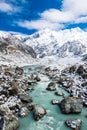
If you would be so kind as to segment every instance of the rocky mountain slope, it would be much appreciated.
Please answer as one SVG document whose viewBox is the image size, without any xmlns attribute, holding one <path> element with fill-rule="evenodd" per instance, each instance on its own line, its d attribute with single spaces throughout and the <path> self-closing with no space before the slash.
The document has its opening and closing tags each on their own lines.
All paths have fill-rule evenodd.
<svg viewBox="0 0 87 130">
<path fill-rule="evenodd" d="M 21 64 L 23 65 L 25 63 L 29 64 L 33 62 L 36 57 L 36 54 L 32 47 L 31 47 L 27 45 L 22 43 L 20 39 L 9 33 L 1 32 L 0 33 L 0 63 L 4 64 L 3 63 L 7 64 L 6 63 L 6 62 L 10 64 L 17 64 L 15 65 L 20 64 L 21 66 Z"/>
</svg>

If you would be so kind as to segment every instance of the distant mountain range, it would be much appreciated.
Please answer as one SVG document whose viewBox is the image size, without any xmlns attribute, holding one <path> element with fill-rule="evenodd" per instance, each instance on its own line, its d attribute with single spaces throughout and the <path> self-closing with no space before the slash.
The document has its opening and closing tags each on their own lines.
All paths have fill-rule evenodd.
<svg viewBox="0 0 87 130">
<path fill-rule="evenodd" d="M 34 58 L 43 58 L 47 56 L 50 57 L 50 56 L 54 56 L 62 58 L 69 56 L 70 57 L 74 57 L 85 56 L 85 58 L 83 57 L 84 60 L 87 56 L 86 57 L 87 51 L 87 32 L 84 31 L 79 28 L 70 29 L 58 31 L 51 30 L 47 28 L 48 29 L 44 29 L 33 34 L 28 36 L 28 35 L 17 34 L 9 33 L 1 31 L 0 32 L 0 51 L 4 50 L 1 48 L 4 48 L 9 45 L 13 45 L 18 50 L 25 54 L 25 53 L 30 55 Z"/>
</svg>

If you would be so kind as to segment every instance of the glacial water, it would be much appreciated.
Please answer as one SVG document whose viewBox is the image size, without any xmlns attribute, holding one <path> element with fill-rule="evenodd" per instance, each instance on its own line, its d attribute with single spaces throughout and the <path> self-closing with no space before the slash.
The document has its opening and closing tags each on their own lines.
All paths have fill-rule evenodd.
<svg viewBox="0 0 87 130">
<path fill-rule="evenodd" d="M 35 90 L 29 93 L 30 96 L 32 97 L 33 101 L 34 102 L 39 105 L 45 107 L 47 111 L 47 115 L 44 116 L 41 120 L 37 121 L 35 121 L 33 117 L 33 113 L 31 111 L 30 114 L 25 118 L 21 118 L 19 119 L 20 123 L 20 126 L 18 130 L 69 130 L 71 129 L 67 127 L 64 122 L 67 119 L 76 119 L 78 118 L 82 120 L 82 125 L 81 130 L 86 130 L 87 128 L 87 118 L 85 116 L 87 113 L 87 108 L 83 108 L 83 110 L 81 114 L 68 114 L 70 115 L 62 114 L 62 113 L 59 107 L 60 106 L 54 105 L 52 105 L 51 102 L 52 99 L 56 99 L 60 100 L 63 98 L 60 96 L 56 96 L 54 93 L 56 92 L 47 91 L 46 88 L 49 82 L 51 82 L 51 80 L 49 80 L 47 76 L 40 74 L 41 80 L 41 81 L 34 85 L 33 86 Z M 25 68 L 25 72 L 27 73 L 34 72 L 36 67 L 37 66 L 31 66 L 32 70 L 28 70 L 28 67 Z M 59 91 L 63 91 L 66 96 L 68 96 L 68 93 L 61 88 L 58 88 Z"/>
</svg>

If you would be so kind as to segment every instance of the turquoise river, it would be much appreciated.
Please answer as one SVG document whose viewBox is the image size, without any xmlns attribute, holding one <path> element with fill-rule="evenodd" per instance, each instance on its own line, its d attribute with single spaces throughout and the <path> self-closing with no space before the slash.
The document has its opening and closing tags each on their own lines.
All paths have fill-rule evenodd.
<svg viewBox="0 0 87 130">
<path fill-rule="evenodd" d="M 62 114 L 60 109 L 59 106 L 55 105 L 52 105 L 51 102 L 52 99 L 57 99 L 61 100 L 63 98 L 60 96 L 56 96 L 54 93 L 56 92 L 51 92 L 46 90 L 47 85 L 52 81 L 45 75 L 41 74 L 39 74 L 39 75 L 41 79 L 41 81 L 34 85 L 33 86 L 35 90 L 29 93 L 30 96 L 32 97 L 33 101 L 34 102 L 40 106 L 43 106 L 47 111 L 47 115 L 44 116 L 41 120 L 37 121 L 34 120 L 32 112 L 30 112 L 28 116 L 25 118 L 19 118 L 20 124 L 20 126 L 18 130 L 69 130 L 71 129 L 67 127 L 64 122 L 67 119 L 76 119 L 78 118 L 82 120 L 82 125 L 81 130 L 87 130 L 87 118 L 85 116 L 87 113 L 87 108 L 83 108 L 83 110 L 81 114 L 73 114 L 65 115 L 67 114 Z M 26 73 L 28 74 L 34 72 L 36 70 L 37 66 L 29 66 L 24 68 L 25 72 Z M 68 93 L 61 88 L 57 88 L 59 92 L 60 91 L 64 92 L 65 95 L 68 96 Z M 31 70 L 27 69 L 29 68 L 33 69 Z"/>
</svg>

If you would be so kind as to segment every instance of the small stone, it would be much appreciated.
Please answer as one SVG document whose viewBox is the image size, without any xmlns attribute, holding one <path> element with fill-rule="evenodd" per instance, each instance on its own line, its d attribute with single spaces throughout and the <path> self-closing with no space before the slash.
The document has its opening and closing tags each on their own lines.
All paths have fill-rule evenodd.
<svg viewBox="0 0 87 130">
<path fill-rule="evenodd" d="M 49 83 L 47 88 L 45 89 L 51 91 L 55 91 L 56 89 L 56 83 L 50 82 L 52 83 Z"/>
<path fill-rule="evenodd" d="M 20 67 L 16 67 L 15 70 L 16 75 L 23 75 L 23 69 Z"/>
<path fill-rule="evenodd" d="M 57 105 L 61 102 L 58 100 L 54 99 L 50 102 L 54 105 Z"/>
<path fill-rule="evenodd" d="M 32 103 L 28 103 L 27 106 L 28 110 L 31 111 L 33 110 L 35 105 L 37 105 L 35 103 L 31 102 Z"/>
<path fill-rule="evenodd" d="M 63 92 L 57 91 L 56 90 L 55 95 L 59 96 L 63 96 L 65 94 Z"/>
</svg>

